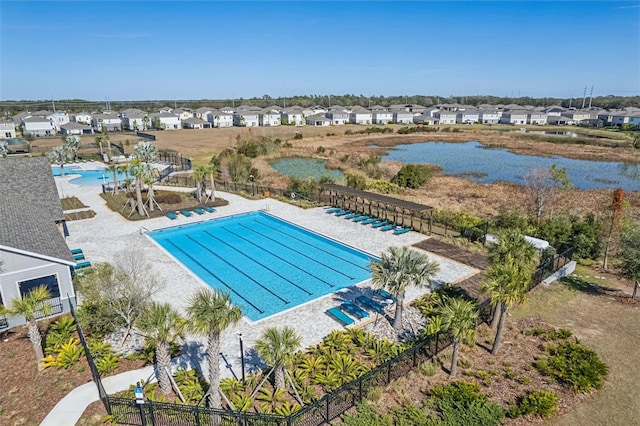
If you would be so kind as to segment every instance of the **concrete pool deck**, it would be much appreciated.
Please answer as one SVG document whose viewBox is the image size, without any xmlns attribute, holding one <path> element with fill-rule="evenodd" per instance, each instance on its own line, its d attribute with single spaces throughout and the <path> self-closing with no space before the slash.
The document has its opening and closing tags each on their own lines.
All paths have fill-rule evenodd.
<svg viewBox="0 0 640 426">
<path fill-rule="evenodd" d="M 70 235 L 66 240 L 70 248 L 82 248 L 87 260 L 93 263 L 112 262 L 116 253 L 133 249 L 142 253 L 149 262 L 153 272 L 163 279 L 166 287 L 157 293 L 155 300 L 170 303 L 183 313 L 190 296 L 205 284 L 178 264 L 162 250 L 147 236 L 145 232 L 168 227 L 215 219 L 219 217 L 259 210 L 264 210 L 276 216 L 376 256 L 392 246 L 411 245 L 428 237 L 412 231 L 401 235 L 381 231 L 325 212 L 324 208 L 303 209 L 272 199 L 250 200 L 236 195 L 219 192 L 218 196 L 230 201 L 228 205 L 217 208 L 217 212 L 189 217 L 180 216 L 176 221 L 165 217 L 136 221 L 128 221 L 119 214 L 108 209 L 100 195 L 101 187 L 79 186 L 69 182 L 70 177 L 55 177 L 60 197 L 75 196 L 97 213 L 93 218 L 67 222 Z M 342 329 L 341 325 L 325 313 L 326 309 L 337 306 L 347 297 L 350 301 L 359 294 L 354 288 L 347 289 L 315 300 L 256 322 L 251 322 L 245 317 L 234 327 L 224 332 L 221 341 L 221 358 L 220 363 L 222 377 L 241 377 L 239 343 L 240 332 L 244 343 L 247 371 L 254 369 L 259 361 L 252 352 L 253 344 L 266 328 L 287 325 L 295 329 L 302 337 L 302 347 L 308 347 L 319 342 L 333 330 Z M 476 269 L 427 252 L 430 258 L 440 263 L 440 271 L 435 278 L 441 282 L 456 282 L 478 273 Z M 206 371 L 204 363 L 205 339 L 189 338 L 186 343 L 188 354 L 181 358 L 180 365 L 200 368 Z M 407 293 L 407 303 L 425 293 L 424 289 L 411 288 Z M 189 192 L 193 189 L 156 186 L 153 188 Z M 370 287 L 366 282 L 357 286 L 365 291 Z"/>
</svg>

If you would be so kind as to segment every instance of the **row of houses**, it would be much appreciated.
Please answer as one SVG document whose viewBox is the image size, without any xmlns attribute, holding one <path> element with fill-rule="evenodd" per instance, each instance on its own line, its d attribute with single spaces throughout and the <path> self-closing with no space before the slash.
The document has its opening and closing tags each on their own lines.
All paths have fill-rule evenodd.
<svg viewBox="0 0 640 426">
<path fill-rule="evenodd" d="M 525 107 L 518 105 L 493 105 L 469 106 L 454 104 L 444 104 L 428 108 L 418 105 L 393 105 L 389 107 L 375 106 L 367 108 L 360 106 L 345 107 L 336 105 L 328 108 L 321 106 L 303 108 L 299 106 L 284 108 L 277 106 L 263 108 L 248 106 L 215 108 L 203 107 L 193 110 L 167 107 L 151 113 L 138 109 L 127 109 L 120 112 L 108 111 L 97 113 L 82 112 L 73 114 L 61 111 L 53 112 L 47 111 L 25 112 L 14 116 L 12 121 L 0 121 L 0 138 L 16 138 L 16 128 L 20 128 L 23 135 L 48 136 L 74 134 L 90 134 L 101 131 L 144 131 L 152 129 L 172 130 L 221 128 L 237 126 L 244 127 L 266 127 L 286 125 L 336 126 L 348 124 L 369 125 L 382 125 L 390 123 L 403 124 L 443 125 L 456 124 L 563 125 L 619 126 L 628 124 L 640 128 L 640 108 L 629 108 L 614 111 L 602 110 L 596 108 L 572 109 L 558 106 L 544 107 Z"/>
</svg>

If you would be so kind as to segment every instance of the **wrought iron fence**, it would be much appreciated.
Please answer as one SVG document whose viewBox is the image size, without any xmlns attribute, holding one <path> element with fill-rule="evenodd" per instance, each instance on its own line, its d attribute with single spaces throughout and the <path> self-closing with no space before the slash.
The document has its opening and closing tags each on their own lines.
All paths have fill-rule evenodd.
<svg viewBox="0 0 640 426">
<path fill-rule="evenodd" d="M 561 253 L 556 255 L 534 271 L 532 281 L 529 290 L 533 289 L 536 286 L 557 271 L 572 261 L 572 257 L 574 249 L 575 248 L 571 247 Z"/>
<path fill-rule="evenodd" d="M 0 318 L 0 331 L 9 327 L 8 319 L 3 315 L 1 315 Z"/>
<path fill-rule="evenodd" d="M 42 318 L 59 314 L 63 312 L 63 306 L 60 297 L 55 297 L 42 302 L 41 306 L 34 314 L 35 319 L 40 319 Z M 46 304 L 50 307 L 47 310 L 43 309 Z"/>
</svg>

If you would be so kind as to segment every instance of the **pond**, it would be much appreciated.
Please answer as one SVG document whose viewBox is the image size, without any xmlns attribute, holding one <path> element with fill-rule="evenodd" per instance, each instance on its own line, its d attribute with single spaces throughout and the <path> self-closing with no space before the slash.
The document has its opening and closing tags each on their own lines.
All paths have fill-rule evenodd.
<svg viewBox="0 0 640 426">
<path fill-rule="evenodd" d="M 505 181 L 523 184 L 523 177 L 533 168 L 549 169 L 553 165 L 565 169 L 574 187 L 581 189 L 621 188 L 625 190 L 640 190 L 640 164 L 633 163 L 605 162 L 570 159 L 558 156 L 546 157 L 514 154 L 503 148 L 488 148 L 477 142 L 473 141 L 464 143 L 430 142 L 400 145 L 390 150 L 383 160 L 397 161 L 408 164 L 430 163 L 441 166 L 444 174 L 461 176 L 482 183 L 492 183 L 498 181 Z"/>
<path fill-rule="evenodd" d="M 301 180 L 313 179 L 318 182 L 321 178 L 326 177 L 333 179 L 335 181 L 342 177 L 342 172 L 339 170 L 335 170 L 327 169 L 325 161 L 310 158 L 296 157 L 291 157 L 289 158 L 283 158 L 275 161 L 271 164 L 274 169 L 283 174 L 289 177 Z"/>
</svg>

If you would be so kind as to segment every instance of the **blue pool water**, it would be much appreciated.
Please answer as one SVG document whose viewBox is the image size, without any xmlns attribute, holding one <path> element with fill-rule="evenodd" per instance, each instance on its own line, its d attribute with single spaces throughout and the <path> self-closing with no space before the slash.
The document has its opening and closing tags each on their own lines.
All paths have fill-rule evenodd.
<svg viewBox="0 0 640 426">
<path fill-rule="evenodd" d="M 369 264 L 372 256 L 262 212 L 254 212 L 200 223 L 154 231 L 147 234 L 188 269 L 213 288 L 230 293 L 233 303 L 242 308 L 244 315 L 254 321 L 259 320 L 371 278 Z"/>
<path fill-rule="evenodd" d="M 103 184 L 103 183 L 108 184 L 113 181 L 113 172 L 106 171 L 106 169 L 84 170 L 76 166 L 65 166 L 64 168 L 65 176 L 70 175 L 80 175 L 70 180 L 72 183 L 83 186 L 97 186 Z M 52 172 L 54 176 L 60 176 L 61 174 L 60 166 L 52 166 Z M 125 174 L 120 171 L 117 175 L 119 181 L 126 178 Z"/>
</svg>

